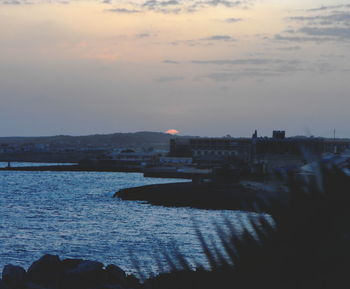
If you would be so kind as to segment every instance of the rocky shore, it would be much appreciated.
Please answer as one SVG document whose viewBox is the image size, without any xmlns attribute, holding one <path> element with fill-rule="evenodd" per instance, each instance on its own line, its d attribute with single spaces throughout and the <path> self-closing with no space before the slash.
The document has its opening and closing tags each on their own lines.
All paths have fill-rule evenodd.
<svg viewBox="0 0 350 289">
<path fill-rule="evenodd" d="M 114 197 L 118 197 L 124 200 L 136 200 L 145 201 L 151 204 L 173 207 L 190 207 L 204 209 L 231 210 L 242 210 L 255 211 L 254 204 L 259 203 L 260 209 L 265 203 L 267 212 L 272 206 L 267 205 L 276 199 L 280 200 L 283 193 L 270 190 L 259 189 L 239 183 L 220 183 L 194 184 L 189 182 L 187 183 L 175 183 L 151 185 L 123 189 L 115 193 Z"/>
<path fill-rule="evenodd" d="M 140 288 L 140 281 L 133 275 L 128 275 L 120 268 L 114 265 L 105 266 L 100 262 L 78 259 L 67 259 L 61 260 L 57 255 L 45 255 L 30 266 L 27 271 L 23 267 L 12 265 L 7 265 L 3 268 L 2 275 L 2 279 L 0 279 L 0 289 L 85 289 L 89 288 L 100 289 L 113 289 Z"/>
</svg>

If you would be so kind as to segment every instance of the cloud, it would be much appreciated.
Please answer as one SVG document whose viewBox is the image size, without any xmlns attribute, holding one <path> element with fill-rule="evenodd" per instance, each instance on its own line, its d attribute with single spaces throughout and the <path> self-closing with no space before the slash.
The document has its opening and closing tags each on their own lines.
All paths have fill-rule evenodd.
<svg viewBox="0 0 350 289">
<path fill-rule="evenodd" d="M 237 39 L 231 36 L 227 35 L 212 35 L 207 37 L 196 39 L 192 39 L 177 41 L 173 41 L 169 43 L 170 45 L 175 46 L 183 44 L 183 45 L 194 46 L 206 46 L 213 45 L 213 42 L 218 42 L 229 43 L 238 41 Z"/>
<path fill-rule="evenodd" d="M 335 38 L 325 37 L 318 37 L 300 36 L 287 36 L 279 34 L 275 34 L 273 39 L 279 41 L 298 42 L 298 43 L 307 42 L 314 42 L 318 43 L 325 42 L 333 41 L 334 39 Z"/>
<path fill-rule="evenodd" d="M 185 0 L 145 0 L 147 1 L 136 2 L 128 1 L 124 4 L 132 7 L 137 10 L 148 11 L 153 11 L 166 14 L 190 13 L 198 11 L 198 10 L 210 7 L 220 7 L 218 6 L 229 8 L 243 8 L 245 9 L 253 5 L 257 0 L 193 0 L 189 1 Z M 120 1 L 114 0 L 103 0 L 103 3 L 117 5 L 121 9 L 126 8 L 121 6 Z M 232 21 L 228 23 L 233 23 L 239 18 L 231 18 Z"/>
<path fill-rule="evenodd" d="M 170 60 L 163 60 L 163 63 L 170 64 L 179 64 L 179 62 L 178 61 Z"/>
<path fill-rule="evenodd" d="M 301 21 L 305 22 L 306 21 L 313 24 L 325 25 L 340 24 L 347 25 L 347 27 L 350 23 L 350 12 L 337 12 L 327 15 L 303 16 L 290 17 L 289 19 L 293 21 Z"/>
<path fill-rule="evenodd" d="M 323 6 L 315 8 L 309 9 L 308 9 L 305 11 L 311 12 L 326 11 L 336 9 L 346 8 L 350 8 L 350 4 L 346 4 L 344 5 L 337 5 Z"/>
<path fill-rule="evenodd" d="M 286 33 L 293 33 L 293 35 L 277 34 L 274 36 L 274 40 L 280 41 L 299 42 L 299 43 L 304 42 L 314 42 L 318 43 L 327 42 L 336 42 L 334 41 L 342 42 L 346 42 L 350 41 L 350 28 L 340 27 L 316 27 L 304 26 L 295 31 L 289 32 Z"/>
<path fill-rule="evenodd" d="M 243 19 L 241 18 L 226 18 L 224 21 L 224 22 L 229 23 L 235 23 L 243 21 Z"/>
<path fill-rule="evenodd" d="M 294 51 L 301 50 L 301 47 L 299 46 L 289 46 L 287 47 L 283 47 L 277 48 L 278 50 L 283 51 Z"/>
<path fill-rule="evenodd" d="M 280 74 L 276 72 L 275 73 L 271 72 L 263 71 L 235 71 L 233 72 L 219 72 L 211 73 L 205 76 L 205 77 L 218 82 L 235 81 L 237 81 L 243 78 L 249 78 L 262 79 L 266 77 L 272 77 L 277 76 Z"/>
<path fill-rule="evenodd" d="M 210 7 L 220 7 L 218 6 L 229 8 L 239 8 L 246 9 L 251 7 L 256 1 L 257 0 L 243 0 L 239 1 L 233 0 L 207 0 L 205 1 L 199 0 L 195 1 L 192 1 L 192 3 L 188 8 L 187 10 L 191 12 L 201 10 L 199 9 Z"/>
<path fill-rule="evenodd" d="M 152 33 L 144 32 L 145 33 L 140 33 L 136 35 L 137 36 L 135 37 L 140 39 L 152 37 L 154 35 Z"/>
<path fill-rule="evenodd" d="M 248 58 L 246 59 L 236 59 L 232 60 L 228 59 L 224 59 L 204 60 L 193 60 L 190 62 L 194 64 L 209 65 L 257 65 L 278 64 L 285 62 L 287 61 L 280 59 L 256 58 Z M 291 62 L 293 61 L 291 60 L 287 62 Z M 294 63 L 296 61 L 294 60 L 293 60 Z"/>
<path fill-rule="evenodd" d="M 130 14 L 139 13 L 142 11 L 134 9 L 119 8 L 115 8 L 113 9 L 108 9 L 104 11 L 106 11 L 116 13 L 121 13 Z"/>
<path fill-rule="evenodd" d="M 94 1 L 109 5 L 115 6 L 115 8 L 107 10 L 108 11 L 118 13 L 135 13 L 147 11 L 153 11 L 159 13 L 167 14 L 190 13 L 198 11 L 198 10 L 210 7 L 217 7 L 219 6 L 229 8 L 241 8 L 245 9 L 253 5 L 258 0 L 186 0 L 141 0 L 135 1 L 127 0 L 123 1 L 115 0 L 92 0 Z M 70 1 L 62 0 L 0 0 L 0 5 L 24 5 L 44 3 L 59 3 L 66 4 Z M 233 17 L 231 23 L 234 23 Z"/>
<path fill-rule="evenodd" d="M 222 6 L 230 8 L 235 7 L 242 6 L 243 2 L 248 2 L 246 1 L 239 1 L 221 0 L 211 0 L 209 1 L 205 1 L 204 4 L 210 6 Z"/>
<path fill-rule="evenodd" d="M 335 38 L 340 39 L 350 39 L 350 30 L 349 28 L 339 27 L 329 27 L 323 28 L 325 27 L 319 28 L 321 27 L 303 27 L 298 31 L 307 35 L 316 36 L 323 36 Z"/>
<path fill-rule="evenodd" d="M 237 41 L 236 39 L 228 35 L 214 35 L 204 38 L 199 39 L 199 41 Z"/>
<path fill-rule="evenodd" d="M 1 1 L 0 4 L 7 5 L 18 5 L 27 4 L 31 4 L 25 1 L 13 0 L 7 0 L 5 1 Z"/>
<path fill-rule="evenodd" d="M 337 68 L 323 60 L 318 60 L 313 62 L 296 59 L 259 58 L 248 58 L 246 59 L 238 59 L 230 60 L 226 59 L 208 60 L 194 60 L 190 63 L 201 65 L 214 65 L 214 71 L 201 77 L 202 78 L 208 78 L 215 81 L 236 81 L 242 79 L 249 79 L 262 80 L 267 78 L 287 75 L 289 76 L 299 72 L 312 73 L 316 73 L 320 74 L 329 73 L 337 70 Z"/>
<path fill-rule="evenodd" d="M 179 5 L 180 3 L 180 2 L 175 0 L 163 1 L 152 0 L 148 0 L 142 4 L 142 7 L 146 7 L 151 10 L 154 10 L 160 7 L 165 7 Z"/>
<path fill-rule="evenodd" d="M 308 14 L 300 15 L 287 18 L 287 20 L 293 23 L 294 27 L 277 34 L 274 36 L 274 40 L 280 41 L 301 42 L 314 42 L 318 43 L 327 42 L 348 42 L 350 39 L 350 4 L 344 5 L 323 6 L 316 8 L 307 10 Z M 341 11 L 333 10 L 341 8 Z"/>
<path fill-rule="evenodd" d="M 274 67 L 250 68 L 238 69 L 230 71 L 224 71 L 214 72 L 203 76 L 212 80 L 221 82 L 224 81 L 236 81 L 242 79 L 253 79 L 261 81 L 268 78 L 275 77 L 290 76 L 296 73 L 304 72 L 308 72 L 313 74 L 316 73 L 323 74 L 332 72 L 336 69 L 327 63 L 319 63 L 309 64 L 305 63 L 298 65 L 291 65 L 293 64 L 285 65 L 281 65 Z"/>
<path fill-rule="evenodd" d="M 176 0 L 161 1 L 155 0 L 149 0 L 140 5 L 142 8 L 148 10 L 155 11 L 167 14 L 169 13 L 176 14 L 180 12 L 181 12 L 181 6 L 182 6 L 180 2 Z"/>
</svg>

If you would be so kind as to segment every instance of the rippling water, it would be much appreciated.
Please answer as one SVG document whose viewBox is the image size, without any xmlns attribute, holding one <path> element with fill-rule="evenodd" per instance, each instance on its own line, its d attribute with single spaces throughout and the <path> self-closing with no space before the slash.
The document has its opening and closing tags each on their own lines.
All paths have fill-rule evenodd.
<svg viewBox="0 0 350 289">
<path fill-rule="evenodd" d="M 159 243 L 166 246 L 175 241 L 183 254 L 190 259 L 196 258 L 199 262 L 204 262 L 204 257 L 193 229 L 191 218 L 195 217 L 206 235 L 215 235 L 212 224 L 214 220 L 221 223 L 223 211 L 213 211 L 184 208 L 168 208 L 156 206 L 134 201 L 125 201 L 111 197 L 118 189 L 149 184 L 175 182 L 179 180 L 144 178 L 142 174 L 134 173 L 77 172 L 32 172 L 0 171 L 0 268 L 9 263 L 20 265 L 26 268 L 35 260 L 46 253 L 57 254 L 63 258 L 83 258 L 97 260 L 107 264 L 114 263 L 130 273 L 134 270 L 130 257 L 131 253 L 139 260 L 147 266 L 154 267 L 155 263 L 152 257 L 157 250 Z M 224 213 L 234 220 L 238 215 L 245 216 L 243 212 L 228 212 Z"/>
</svg>

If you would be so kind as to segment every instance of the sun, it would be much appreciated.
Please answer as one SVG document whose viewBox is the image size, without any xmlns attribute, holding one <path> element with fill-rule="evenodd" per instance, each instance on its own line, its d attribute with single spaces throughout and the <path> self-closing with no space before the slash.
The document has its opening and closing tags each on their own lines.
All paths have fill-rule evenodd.
<svg viewBox="0 0 350 289">
<path fill-rule="evenodd" d="M 170 129 L 165 132 L 165 133 L 173 135 L 175 135 L 179 133 L 179 131 L 175 129 Z"/>
</svg>

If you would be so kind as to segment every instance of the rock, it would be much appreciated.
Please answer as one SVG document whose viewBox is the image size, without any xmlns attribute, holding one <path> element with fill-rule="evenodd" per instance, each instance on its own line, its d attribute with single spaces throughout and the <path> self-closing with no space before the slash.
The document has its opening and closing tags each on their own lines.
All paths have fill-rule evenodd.
<svg viewBox="0 0 350 289">
<path fill-rule="evenodd" d="M 49 255 L 47 254 L 42 257 L 31 265 L 28 270 L 28 280 L 36 284 L 42 285 L 45 287 L 52 284 L 56 284 L 57 281 L 61 276 L 63 272 L 63 268 L 62 263 L 58 256 L 54 255 Z"/>
<path fill-rule="evenodd" d="M 130 288 L 130 284 L 134 285 L 139 284 L 135 280 L 131 280 L 122 269 L 114 265 L 108 265 L 104 270 L 104 265 L 100 262 L 78 259 L 66 259 L 61 261 L 58 256 L 50 255 L 45 255 L 30 266 L 27 273 L 22 267 L 10 265 L 5 266 L 2 275 L 2 281 L 0 278 L 0 289 L 119 289 Z"/>
<path fill-rule="evenodd" d="M 105 269 L 105 281 L 109 284 L 120 284 L 124 285 L 126 282 L 126 273 L 120 268 L 119 267 L 112 264 L 113 265 L 108 265 Z"/>
<path fill-rule="evenodd" d="M 77 267 L 80 263 L 84 262 L 84 260 L 80 259 L 64 259 L 62 262 L 63 272 L 67 272 Z"/>
<path fill-rule="evenodd" d="M 70 263 L 70 265 L 76 264 L 76 266 L 70 270 L 66 271 L 64 275 L 64 279 L 62 281 L 61 286 L 66 289 L 71 288 L 78 289 L 95 288 L 99 288 L 103 284 L 104 280 L 104 275 L 103 264 L 99 262 L 86 260 L 78 260 L 72 261 L 66 262 L 66 265 Z"/>
<path fill-rule="evenodd" d="M 136 277 L 133 275 L 127 275 L 126 280 L 127 288 L 140 288 L 141 286 L 140 280 Z"/>
<path fill-rule="evenodd" d="M 102 271 L 103 266 L 105 266 L 102 263 L 94 261 L 84 260 L 80 262 L 75 267 L 67 272 L 67 274 L 72 276 L 75 275 L 85 275 Z"/>
<path fill-rule="evenodd" d="M 8 285 L 2 280 L 0 278 L 0 289 L 9 289 Z"/>
<path fill-rule="evenodd" d="M 4 267 L 2 274 L 2 281 L 8 284 L 23 284 L 26 280 L 26 271 L 22 267 L 9 264 Z"/>
</svg>

